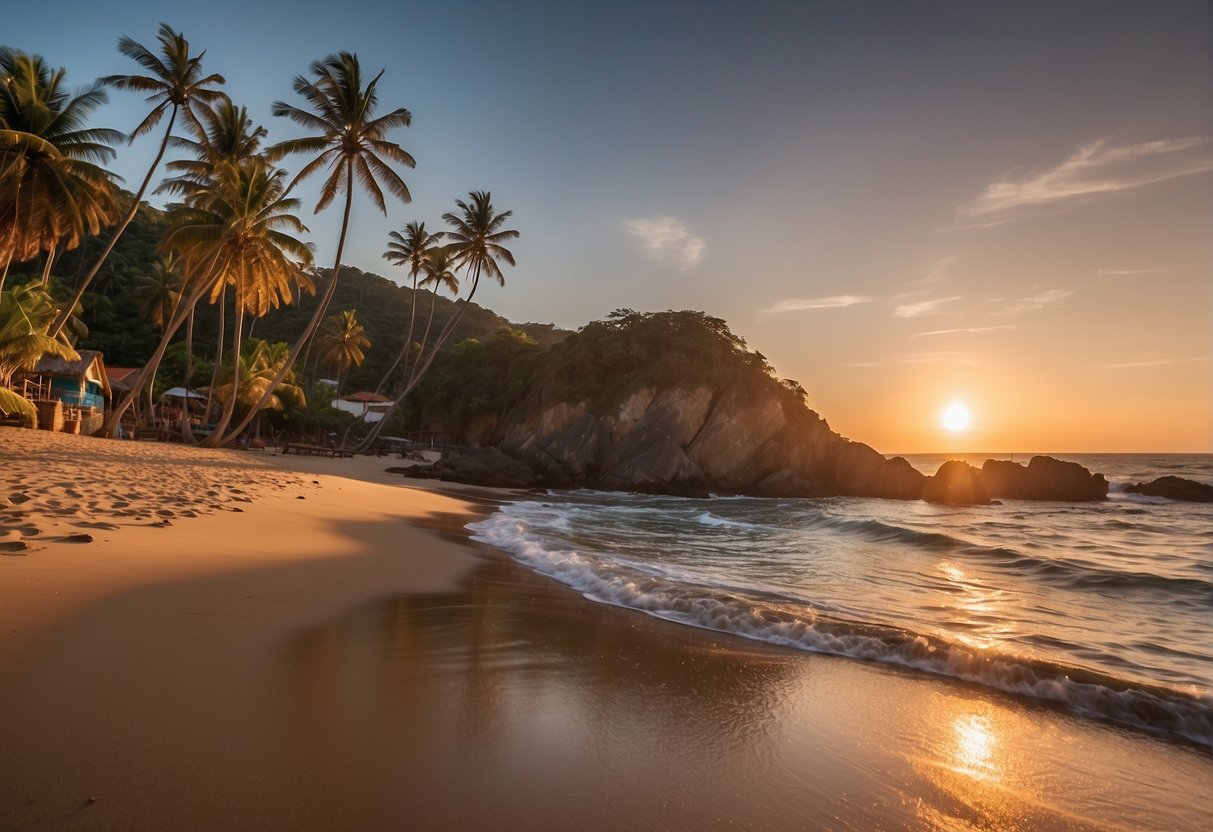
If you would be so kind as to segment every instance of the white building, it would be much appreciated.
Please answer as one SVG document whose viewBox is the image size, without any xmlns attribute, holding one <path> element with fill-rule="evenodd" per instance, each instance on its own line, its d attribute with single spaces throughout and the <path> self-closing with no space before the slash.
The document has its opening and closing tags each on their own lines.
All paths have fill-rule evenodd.
<svg viewBox="0 0 1213 832">
<path fill-rule="evenodd" d="M 383 395 L 367 391 L 355 392 L 331 401 L 331 406 L 354 415 L 369 423 L 378 422 L 383 418 L 391 403 L 391 399 Z"/>
</svg>

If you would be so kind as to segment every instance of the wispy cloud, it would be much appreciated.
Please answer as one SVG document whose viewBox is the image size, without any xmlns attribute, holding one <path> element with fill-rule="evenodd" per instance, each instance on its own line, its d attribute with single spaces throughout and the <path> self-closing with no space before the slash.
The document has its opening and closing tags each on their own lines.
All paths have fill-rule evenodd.
<svg viewBox="0 0 1213 832">
<path fill-rule="evenodd" d="M 860 362 L 843 364 L 843 366 L 854 367 L 872 367 L 892 364 L 907 365 L 946 363 L 959 364 L 972 366 L 977 364 L 976 360 L 971 354 L 958 351 L 936 351 L 928 352 L 912 353 L 893 357 L 882 362 Z"/>
<path fill-rule="evenodd" d="M 960 299 L 960 295 L 951 297 L 941 298 L 896 306 L 894 313 L 895 317 L 911 318 L 935 312 L 942 306 Z"/>
<path fill-rule="evenodd" d="M 1211 356 L 1198 356 L 1194 357 L 1177 358 L 1165 357 L 1127 362 L 1099 365 L 1096 369 L 1108 370 L 1153 367 L 1176 364 L 1198 362 L 1206 362 L 1211 360 Z"/>
<path fill-rule="evenodd" d="M 873 298 L 862 295 L 840 295 L 810 299 L 787 299 L 779 301 L 770 307 L 761 311 L 767 314 L 810 310 L 849 307 L 858 304 L 870 302 Z"/>
<path fill-rule="evenodd" d="M 623 229 L 636 240 L 643 252 L 656 262 L 671 263 L 681 270 L 686 270 L 700 264 L 706 246 L 703 238 L 691 232 L 684 222 L 673 216 L 626 220 L 623 224 Z"/>
<path fill-rule="evenodd" d="M 1014 330 L 1018 328 L 1017 324 L 992 325 L 991 326 L 958 328 L 935 330 L 918 333 L 911 337 L 921 337 L 936 336 L 963 333 L 980 333 L 1004 330 Z"/>
<path fill-rule="evenodd" d="M 1009 302 L 1005 308 L 1000 310 L 1003 315 L 1015 315 L 1038 310 L 1058 305 L 1073 294 L 1071 290 L 1057 289 L 1048 289 L 1029 296 L 1017 298 Z"/>
<path fill-rule="evenodd" d="M 1073 199 L 1129 191 L 1167 180 L 1213 170 L 1213 159 L 1206 153 L 1187 152 L 1207 144 L 1203 137 L 1188 137 L 1116 146 L 1105 139 L 1080 148 L 1059 165 L 1018 178 L 1007 177 L 990 182 L 978 197 L 957 209 L 960 217 L 972 219 L 981 218 L 975 225 L 990 225 L 1004 221 L 990 216 L 1044 206 L 1054 207 Z"/>
<path fill-rule="evenodd" d="M 1151 268 L 1143 269 L 1100 269 L 1097 273 L 1102 276 L 1131 276 L 1149 274 L 1156 272 L 1158 270 Z"/>
</svg>

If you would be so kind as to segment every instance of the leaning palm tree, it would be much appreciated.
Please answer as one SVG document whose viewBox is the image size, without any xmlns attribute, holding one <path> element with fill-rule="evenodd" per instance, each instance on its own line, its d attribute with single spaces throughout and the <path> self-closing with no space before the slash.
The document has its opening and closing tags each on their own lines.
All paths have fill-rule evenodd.
<svg viewBox="0 0 1213 832">
<path fill-rule="evenodd" d="M 311 247 L 291 234 L 306 232 L 306 228 L 293 212 L 299 207 L 299 200 L 286 197 L 285 171 L 272 169 L 267 162 L 255 158 L 239 165 L 224 167 L 231 181 L 202 198 L 194 200 L 194 229 L 181 234 L 174 243 L 189 249 L 196 246 L 207 253 L 217 230 L 223 239 L 217 264 L 218 282 L 212 293 L 212 303 L 218 296 L 221 285 L 231 283 L 235 302 L 235 315 L 232 354 L 234 361 L 239 355 L 245 313 L 260 317 L 282 304 L 291 302 L 295 289 L 309 290 L 313 287 L 302 267 L 311 263 Z M 228 439 L 224 434 L 232 418 L 237 397 L 233 395 L 227 401 L 218 425 L 203 444 L 216 447 Z"/>
<path fill-rule="evenodd" d="M 413 168 L 416 160 L 401 147 L 385 138 L 391 130 L 409 126 L 412 114 L 402 107 L 375 118 L 378 101 L 377 85 L 383 70 L 364 86 L 361 67 L 355 54 L 342 52 L 311 64 L 312 79 L 297 75 L 292 86 L 310 105 L 311 112 L 277 100 L 272 112 L 316 132 L 312 136 L 284 141 L 270 149 L 269 156 L 276 160 L 295 153 L 318 154 L 296 174 L 291 186 L 322 168 L 328 169 L 315 210 L 320 212 L 340 194 L 344 194 L 344 211 L 334 264 L 327 287 L 309 323 L 293 345 L 277 382 L 288 372 L 323 320 L 337 285 L 353 201 L 355 180 L 369 195 L 376 206 L 387 215 L 382 182 L 388 192 L 406 203 L 412 199 L 408 187 L 391 166 L 391 162 Z M 242 431 L 252 419 L 255 409 L 238 424 L 232 435 Z"/>
<path fill-rule="evenodd" d="M 130 292 L 130 298 L 138 315 L 149 323 L 156 329 L 162 331 L 169 322 L 182 298 L 183 280 L 176 267 L 175 258 L 171 255 L 156 262 L 151 271 L 140 278 Z M 156 368 L 153 369 L 146 385 L 148 413 L 151 413 L 152 392 L 155 382 Z"/>
<path fill-rule="evenodd" d="M 406 225 L 404 235 L 396 231 L 390 231 L 387 250 L 383 254 L 383 258 L 394 264 L 406 267 L 412 279 L 412 296 L 408 331 L 399 353 L 380 381 L 375 392 L 379 393 L 398 366 L 407 356 L 413 342 L 416 315 L 418 280 L 419 276 L 425 269 L 427 257 L 441 237 L 442 233 L 432 234 L 426 230 L 424 222 L 411 222 Z"/>
<path fill-rule="evenodd" d="M 417 370 L 417 361 L 425 354 L 431 332 L 439 289 L 444 289 L 457 298 L 460 284 L 456 271 L 454 247 L 442 246 L 430 249 L 425 260 L 423 267 L 426 276 L 418 283 L 419 288 L 430 288 L 430 304 L 425 327 L 420 341 L 410 341 L 404 346 L 414 361 L 413 367 L 406 367 L 404 378 L 406 385 L 411 381 Z M 380 393 L 387 383 L 395 365 L 385 375 L 375 392 Z"/>
<path fill-rule="evenodd" d="M 235 163 L 219 164 L 211 181 L 191 194 L 185 205 L 176 210 L 173 223 L 161 246 L 178 254 L 193 287 L 166 330 L 153 356 L 121 404 L 112 411 L 106 430 L 113 434 L 124 411 L 129 408 L 133 393 L 146 381 L 148 368 L 158 363 L 172 335 L 196 303 L 209 292 L 213 303 L 225 285 L 231 284 L 236 300 L 236 327 L 232 355 L 239 356 L 244 314 L 263 315 L 273 308 L 292 301 L 295 290 L 311 291 L 314 287 L 302 268 L 311 261 L 311 247 L 294 236 L 307 230 L 295 214 L 300 201 L 286 197 L 285 171 L 273 169 L 261 156 Z M 219 423 L 205 444 L 215 446 L 227 440 L 223 433 L 232 418 L 236 397 L 230 398 Z"/>
<path fill-rule="evenodd" d="M 445 234 L 454 263 L 465 270 L 471 278 L 471 288 L 456 312 L 441 330 L 424 361 L 419 358 L 404 388 L 393 401 L 382 419 L 376 422 L 359 446 L 363 451 L 373 443 L 409 393 L 416 387 L 432 364 L 438 352 L 452 333 L 474 297 L 482 275 L 495 278 L 500 286 L 504 286 L 504 277 L 498 263 L 504 262 L 512 266 L 516 265 L 513 255 L 502 243 L 520 237 L 519 231 L 503 228 L 513 211 L 496 212 L 491 201 L 491 194 L 485 190 L 469 193 L 469 201 L 455 200 L 460 213 L 447 212 L 442 218 L 451 227 Z"/>
<path fill-rule="evenodd" d="M 123 137 L 118 131 L 87 127 L 88 116 L 108 98 L 98 83 L 73 93 L 64 86 L 65 69 L 51 70 L 42 57 L 7 48 L 0 48 L 0 263 L 0 291 L 10 264 L 30 260 L 45 252 L 43 283 L 49 282 L 49 272 L 56 252 L 73 248 L 111 222 L 116 208 L 115 176 L 100 166 L 114 157 L 112 146 Z"/>
<path fill-rule="evenodd" d="M 372 344 L 366 336 L 364 327 L 357 320 L 355 310 L 343 310 L 337 314 L 328 318 L 320 332 L 317 342 L 319 352 L 318 359 L 321 364 L 337 373 L 338 384 L 337 393 L 341 394 L 346 376 L 350 369 L 360 366 L 365 358 L 365 350 Z"/>
<path fill-rule="evenodd" d="M 152 110 L 128 137 L 131 142 L 154 129 L 168 111 L 169 118 L 156 155 L 132 200 L 130 207 L 98 259 L 76 288 L 71 298 L 62 308 L 51 332 L 56 334 L 90 285 L 125 230 L 134 218 L 152 178 L 164 155 L 179 111 L 187 123 L 197 122 L 190 107 L 194 101 L 209 102 L 217 100 L 224 94 L 209 87 L 226 82 L 219 74 L 203 75 L 201 64 L 205 51 L 195 56 L 190 56 L 190 45 L 183 35 L 162 23 L 156 36 L 160 43 L 160 57 L 126 35 L 119 39 L 118 50 L 142 66 L 149 75 L 114 75 L 103 77 L 102 82 L 120 90 L 148 93 L 147 101 L 153 104 Z"/>
<path fill-rule="evenodd" d="M 217 101 L 203 103 L 193 111 L 194 120 L 186 122 L 192 137 L 172 137 L 170 143 L 176 148 L 190 151 L 194 158 L 171 160 L 165 167 L 176 175 L 161 183 L 156 192 L 187 196 L 205 189 L 219 166 L 225 163 L 237 164 L 256 155 L 260 150 L 260 143 L 267 133 L 264 127 L 254 125 L 244 106 L 238 106 L 224 96 Z M 216 355 L 221 356 L 224 350 L 226 297 L 226 282 L 221 288 L 216 305 L 219 313 L 217 330 L 218 336 Z M 213 366 L 205 412 L 208 420 L 218 383 L 221 362 L 217 360 Z M 188 389 L 192 364 L 187 356 L 186 385 Z M 183 433 L 189 434 L 188 420 L 183 417 Z M 192 330 L 193 316 L 192 310 L 187 326 Z M 187 332 L 187 342 L 192 343 L 192 335 Z"/>
</svg>

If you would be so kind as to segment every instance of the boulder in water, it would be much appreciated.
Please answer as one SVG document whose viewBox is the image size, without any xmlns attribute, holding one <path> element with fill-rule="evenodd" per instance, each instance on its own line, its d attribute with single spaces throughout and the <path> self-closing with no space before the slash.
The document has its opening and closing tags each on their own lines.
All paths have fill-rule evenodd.
<svg viewBox="0 0 1213 832">
<path fill-rule="evenodd" d="M 988 460 L 982 465 L 981 474 L 991 496 L 1014 499 L 1065 501 L 1090 501 L 1106 499 L 1108 484 L 1102 474 L 1094 474 L 1078 463 L 1068 462 L 1045 456 L 1032 457 L 1027 467 L 1014 462 L 1002 460 Z"/>
<path fill-rule="evenodd" d="M 959 460 L 951 460 L 944 463 L 933 477 L 926 478 L 923 490 L 923 499 L 929 502 L 949 504 L 978 505 L 987 505 L 991 502 L 990 493 L 984 482 L 980 471 L 967 463 Z"/>
<path fill-rule="evenodd" d="M 1195 502 L 1213 502 L 1213 486 L 1189 479 L 1169 475 L 1157 478 L 1149 482 L 1141 482 L 1128 486 L 1125 490 L 1130 493 L 1135 493 L 1180 501 Z"/>
</svg>

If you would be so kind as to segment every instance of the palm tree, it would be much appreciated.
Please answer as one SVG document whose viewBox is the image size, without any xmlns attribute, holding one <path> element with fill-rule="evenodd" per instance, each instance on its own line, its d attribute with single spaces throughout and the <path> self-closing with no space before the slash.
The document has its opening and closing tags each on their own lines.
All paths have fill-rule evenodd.
<svg viewBox="0 0 1213 832">
<path fill-rule="evenodd" d="M 234 365 L 225 368 L 224 380 L 216 389 L 217 398 L 225 404 L 233 399 L 245 408 L 261 407 L 259 409 L 284 410 L 284 400 L 297 407 L 306 407 L 307 398 L 301 387 L 294 384 L 293 373 L 288 372 L 283 382 L 278 385 L 262 403 L 262 397 L 268 389 L 273 377 L 284 363 L 289 351 L 286 344 L 279 342 L 271 345 L 262 340 L 252 339 L 242 346 L 239 358 Z"/>
<path fill-rule="evenodd" d="M 355 310 L 344 310 L 327 319 L 318 339 L 319 354 L 318 359 L 320 363 L 336 372 L 338 377 L 337 391 L 339 396 L 343 388 L 345 377 L 350 369 L 361 365 L 365 358 L 364 350 L 372 344 L 366 336 L 364 328 L 357 320 Z"/>
<path fill-rule="evenodd" d="M 400 107 L 380 117 L 373 116 L 378 103 L 377 85 L 383 74 L 383 70 L 364 86 L 359 62 L 355 54 L 342 52 L 311 64 L 312 79 L 297 75 L 292 86 L 311 105 L 311 112 L 277 100 L 273 105 L 273 115 L 286 117 L 317 134 L 278 143 L 268 153 L 275 160 L 297 153 L 318 154 L 297 173 L 292 185 L 326 166 L 328 171 L 315 212 L 323 210 L 344 190 L 345 205 L 335 259 L 328 286 L 304 332 L 292 346 L 288 360 L 281 372 L 284 376 L 314 335 L 325 315 L 337 285 L 353 200 L 356 179 L 378 208 L 387 215 L 381 180 L 391 194 L 405 202 L 412 200 L 406 183 L 390 166 L 391 162 L 414 168 L 415 159 L 401 147 L 386 138 L 390 130 L 409 126 L 412 114 Z M 253 412 L 247 414 L 232 434 L 237 435 L 251 421 Z"/>
<path fill-rule="evenodd" d="M 421 380 L 468 307 L 475 294 L 482 274 L 496 278 L 499 285 L 504 286 L 504 277 L 498 264 L 504 262 L 512 266 L 516 265 L 513 255 L 502 243 L 520 237 L 519 231 L 503 228 L 513 211 L 496 212 L 492 205 L 490 192 L 477 191 L 469 193 L 469 201 L 455 200 L 460 213 L 447 212 L 442 218 L 452 229 L 444 233 L 454 263 L 470 274 L 472 282 L 468 295 L 455 313 L 442 329 L 424 362 L 419 361 L 404 388 L 393 401 L 382 419 L 376 423 L 359 447 L 364 450 L 372 444 L 408 394 Z"/>
<path fill-rule="evenodd" d="M 402 360 L 406 358 L 413 340 L 417 301 L 418 277 L 425 268 L 427 256 L 441 237 L 441 232 L 432 235 L 426 230 L 424 222 L 411 222 L 405 226 L 405 236 L 396 231 L 390 231 L 387 250 L 383 254 L 383 258 L 394 264 L 407 267 L 412 280 L 413 289 L 408 332 L 398 355 L 380 381 L 375 392 L 379 393 Z"/>
<path fill-rule="evenodd" d="M 245 313 L 260 316 L 283 303 L 291 303 L 295 288 L 310 292 L 314 286 L 301 267 L 311 262 L 311 247 L 292 235 L 308 230 L 294 213 L 300 201 L 286 197 L 285 172 L 274 169 L 261 157 L 217 165 L 213 178 L 195 190 L 174 214 L 174 221 L 161 247 L 179 254 L 186 274 L 192 277 L 193 288 L 162 336 L 160 344 L 133 387 L 140 388 L 149 368 L 159 362 L 175 329 L 183 322 L 188 311 L 209 291 L 213 303 L 227 284 L 234 288 L 237 316 L 232 354 L 238 357 Z M 219 424 L 205 444 L 215 446 L 226 440 L 222 433 L 232 418 L 236 397 L 230 398 Z M 113 433 L 133 394 L 129 394 L 111 414 L 106 431 Z"/>
<path fill-rule="evenodd" d="M 236 164 L 259 153 L 261 140 L 268 134 L 264 127 L 254 125 L 244 106 L 237 106 L 225 95 L 218 100 L 201 104 L 193 114 L 194 119 L 187 124 L 194 138 L 173 136 L 170 142 L 174 147 L 191 151 L 195 158 L 169 161 L 165 167 L 177 175 L 162 182 L 156 191 L 187 195 L 204 189 L 218 166 L 224 163 Z M 216 356 L 222 356 L 224 350 L 226 293 L 226 282 L 221 289 L 217 304 L 219 313 Z M 206 408 L 208 421 L 222 362 L 215 360 L 211 376 Z M 189 387 L 192 351 L 187 357 L 185 387 Z M 192 344 L 193 313 L 191 309 L 186 339 Z M 183 417 L 183 433 L 189 433 L 188 420 Z"/>
<path fill-rule="evenodd" d="M 131 297 L 138 315 L 147 321 L 156 329 L 163 330 L 170 321 L 182 298 L 183 281 L 177 270 L 175 258 L 170 255 L 156 262 L 151 272 L 142 276 L 131 290 Z M 146 385 L 148 412 L 151 413 L 152 392 L 155 382 L 156 368 L 153 368 Z"/>
<path fill-rule="evenodd" d="M 7 413 L 20 413 L 28 422 L 36 419 L 36 408 L 27 399 L 10 389 L 13 377 L 18 371 L 31 371 L 44 355 L 51 355 L 75 361 L 79 357 L 70 345 L 48 335 L 47 330 L 56 313 L 56 306 L 47 292 L 39 285 L 25 284 L 0 293 L 0 409 Z"/>
<path fill-rule="evenodd" d="M 239 357 L 244 315 L 262 316 L 282 303 L 291 303 L 295 288 L 310 290 L 313 286 L 301 267 L 311 262 L 311 247 L 290 235 L 308 230 L 294 214 L 300 201 L 286 197 L 285 171 L 272 169 L 266 161 L 256 158 L 234 165 L 221 165 L 219 187 L 195 195 L 182 225 L 165 242 L 208 258 L 218 242 L 217 281 L 210 300 L 216 300 L 225 282 L 233 287 L 235 314 L 232 354 L 234 360 Z M 224 433 L 230 423 L 237 396 L 228 397 L 218 425 L 203 444 L 215 447 L 225 440 Z"/>
<path fill-rule="evenodd" d="M 135 216 L 156 169 L 164 156 L 178 113 L 182 111 L 187 123 L 197 123 L 190 107 L 193 101 L 213 102 L 224 94 L 208 87 L 226 82 L 219 74 L 202 75 L 201 63 L 205 52 L 191 57 L 189 41 L 166 24 L 160 24 L 157 37 L 160 43 L 160 57 L 126 35 L 119 39 L 119 52 L 137 62 L 149 75 L 113 75 L 104 77 L 101 81 L 120 90 L 148 93 L 147 101 L 155 106 L 129 136 L 131 142 L 155 128 L 168 111 L 169 117 L 158 151 L 131 203 L 130 207 L 104 250 L 64 307 L 52 328 L 52 334 L 57 334 L 69 314 L 91 284 L 120 237 Z"/>
<path fill-rule="evenodd" d="M 425 328 L 420 342 L 412 342 L 405 345 L 415 360 L 424 355 L 429 341 L 439 288 L 444 289 L 457 297 L 459 289 L 459 280 L 455 272 L 455 254 L 452 246 L 431 248 L 422 267 L 426 275 L 418 285 L 422 288 L 431 288 L 431 300 Z M 411 382 L 416 374 L 418 367 L 415 362 L 410 372 L 405 372 L 405 384 Z M 381 389 L 387 379 L 386 374 L 380 385 Z"/>
<path fill-rule="evenodd" d="M 168 191 L 180 194 L 189 192 L 191 183 L 205 181 L 218 163 L 225 161 L 236 162 L 259 153 L 261 140 L 268 134 L 264 127 L 254 125 L 244 106 L 238 106 L 225 96 L 216 101 L 203 104 L 193 113 L 194 119 L 187 125 L 194 138 L 174 136 L 169 141 L 173 147 L 191 152 L 194 158 L 173 160 L 166 164 L 166 169 L 175 173 L 175 177 L 165 180 L 156 190 L 157 194 Z"/>
<path fill-rule="evenodd" d="M 88 116 L 108 98 L 98 83 L 72 93 L 64 87 L 65 69 L 52 70 L 41 57 L 8 48 L 0 48 L 0 258 L 3 262 L 0 291 L 11 263 L 30 260 L 45 251 L 44 283 L 48 282 L 55 252 L 73 248 L 111 222 L 117 199 L 112 174 L 100 166 L 114 157 L 113 145 L 123 137 L 118 131 L 86 127 Z"/>
</svg>

